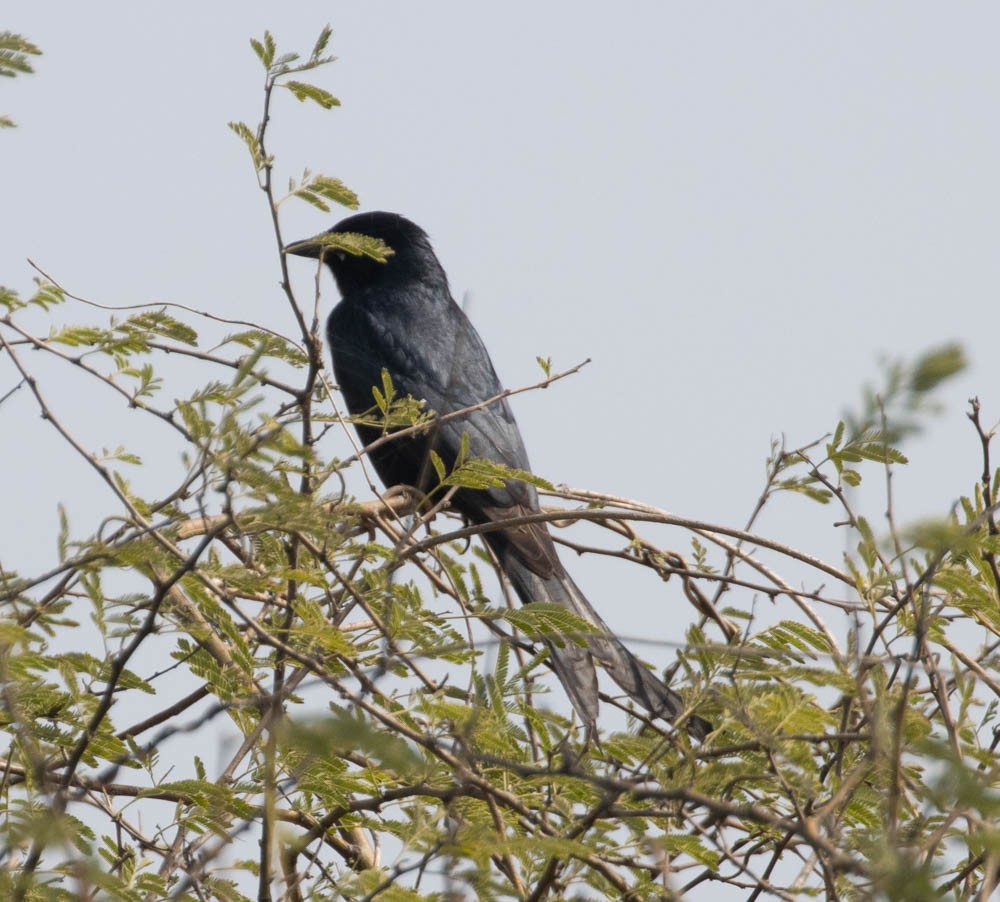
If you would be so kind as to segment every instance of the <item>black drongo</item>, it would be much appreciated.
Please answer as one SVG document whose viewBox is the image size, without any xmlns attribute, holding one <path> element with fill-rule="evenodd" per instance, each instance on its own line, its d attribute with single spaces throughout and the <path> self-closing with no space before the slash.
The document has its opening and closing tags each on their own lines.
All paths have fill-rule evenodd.
<svg viewBox="0 0 1000 902">
<path fill-rule="evenodd" d="M 393 251 L 385 263 L 310 239 L 287 246 L 286 253 L 324 259 L 334 274 L 342 299 L 328 319 L 327 330 L 335 375 L 349 411 L 356 416 L 373 408 L 373 386 L 382 386 L 382 369 L 387 371 L 397 393 L 421 400 L 438 416 L 475 407 L 463 415 L 437 423 L 423 432 L 383 443 L 371 452 L 372 463 L 386 486 L 404 484 L 429 492 L 437 482 L 436 470 L 428 463 L 433 449 L 449 469 L 455 464 L 465 434 L 470 457 L 484 458 L 516 469 L 531 470 L 522 439 L 507 399 L 482 404 L 504 392 L 483 342 L 467 317 L 451 296 L 447 278 L 423 229 L 397 214 L 373 212 L 348 217 L 329 231 L 338 234 L 359 234 L 383 240 Z M 532 522 L 485 532 L 483 536 L 523 604 L 542 601 L 557 603 L 594 626 L 583 647 L 570 639 L 549 642 L 551 662 L 571 701 L 591 732 L 595 727 L 599 704 L 595 658 L 630 697 L 654 715 L 673 721 L 685 710 L 681 698 L 632 655 L 601 619 L 563 567 L 545 524 Z M 481 489 L 460 488 L 453 496 L 452 505 L 474 524 L 495 524 L 539 511 L 536 489 L 528 483 L 511 479 L 499 487 Z M 685 723 L 688 732 L 700 740 L 713 728 L 707 721 L 690 714 Z M 369 444 L 382 435 L 378 427 L 357 425 L 362 443 Z"/>
</svg>

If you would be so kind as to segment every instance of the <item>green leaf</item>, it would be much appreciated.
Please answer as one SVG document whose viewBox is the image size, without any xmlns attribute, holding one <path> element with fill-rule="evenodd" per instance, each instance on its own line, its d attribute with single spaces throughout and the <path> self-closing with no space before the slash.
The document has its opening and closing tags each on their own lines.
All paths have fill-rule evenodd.
<svg viewBox="0 0 1000 902">
<path fill-rule="evenodd" d="M 6 309 L 8 313 L 12 313 L 19 309 L 23 308 L 25 304 L 19 297 L 17 292 L 4 286 L 0 285 L 0 306 Z"/>
<path fill-rule="evenodd" d="M 553 489 L 552 484 L 543 478 L 524 470 L 513 468 L 492 460 L 475 457 L 462 461 L 460 455 L 455 467 L 442 481 L 444 485 L 478 489 L 501 487 L 509 480 L 515 480 L 549 490 Z"/>
<path fill-rule="evenodd" d="M 330 212 L 331 208 L 327 201 L 355 210 L 359 205 L 359 200 L 355 192 L 345 186 L 341 180 L 323 175 L 312 175 L 307 172 L 305 182 L 291 191 L 291 196 L 302 199 L 324 212 Z"/>
<path fill-rule="evenodd" d="M 314 85 L 297 81 L 283 82 L 281 86 L 288 89 L 301 102 L 311 100 L 325 109 L 330 109 L 336 106 L 340 106 L 340 101 L 326 90 Z"/>
<path fill-rule="evenodd" d="M 446 466 L 438 453 L 432 449 L 429 455 L 430 460 L 439 480 L 443 483 L 447 476 Z"/>
<path fill-rule="evenodd" d="M 282 728 L 281 743 L 311 755 L 328 757 L 339 749 L 347 749 L 353 752 L 363 752 L 400 776 L 419 779 L 428 773 L 428 767 L 418 751 L 400 736 L 375 726 L 362 711 L 334 707 L 331 716 L 306 722 L 289 722 Z"/>
<path fill-rule="evenodd" d="M 49 335 L 49 341 L 71 347 L 89 347 L 96 346 L 108 333 L 104 330 L 89 326 L 68 326 Z"/>
<path fill-rule="evenodd" d="M 257 136 L 246 123 L 238 121 L 228 122 L 229 129 L 235 133 L 245 144 L 251 156 L 255 170 L 259 172 L 264 169 L 269 160 L 264 155 Z"/>
<path fill-rule="evenodd" d="M 845 422 L 841 419 L 837 425 L 831 442 L 828 448 L 836 449 L 841 445 L 845 431 Z"/>
<path fill-rule="evenodd" d="M 0 77 L 8 77 L 12 78 L 20 74 L 29 74 L 34 71 L 28 56 L 41 54 L 40 49 L 20 35 L 8 31 L 0 32 Z M 13 128 L 17 125 L 12 118 L 3 114 L 0 118 L 0 129 L 7 128 Z"/>
<path fill-rule="evenodd" d="M 941 383 L 965 369 L 967 364 L 963 348 L 958 343 L 952 343 L 930 351 L 923 355 L 916 363 L 910 380 L 910 389 L 916 393 L 925 393 L 931 391 Z"/>
<path fill-rule="evenodd" d="M 801 494 L 813 500 L 823 504 L 829 503 L 833 495 L 831 491 L 819 484 L 815 478 L 810 476 L 794 477 L 776 481 L 775 486 L 776 491 L 786 491 Z"/>
<path fill-rule="evenodd" d="M 265 31 L 262 42 L 252 38 L 250 42 L 253 49 L 258 58 L 264 67 L 269 70 L 273 64 L 276 47 L 273 37 L 269 31 Z"/>
<path fill-rule="evenodd" d="M 192 804 L 211 811 L 223 812 L 241 818 L 249 818 L 255 815 L 255 808 L 239 795 L 232 787 L 209 780 L 183 779 L 170 782 L 165 782 L 140 792 L 137 797 L 141 798 L 166 793 L 174 793 L 184 797 L 187 804 Z"/>
<path fill-rule="evenodd" d="M 103 462 L 115 460 L 132 465 L 141 465 L 141 458 L 135 454 L 127 451 L 123 446 L 118 446 L 115 450 L 103 449 L 98 459 Z"/>
<path fill-rule="evenodd" d="M 301 368 L 308 365 L 308 357 L 297 348 L 288 340 L 269 332 L 261 330 L 249 330 L 228 335 L 222 340 L 222 344 L 233 343 L 256 351 L 260 348 L 260 356 L 278 359 L 296 368 Z"/>
<path fill-rule="evenodd" d="M 299 54 L 293 52 L 289 52 L 281 55 L 274 60 L 271 67 L 272 74 L 279 75 L 292 70 L 291 64 L 295 62 L 299 59 Z"/>
<path fill-rule="evenodd" d="M 381 378 L 384 395 L 386 402 L 386 410 L 391 402 L 395 399 L 396 393 L 390 373 L 388 369 L 384 367 L 381 370 Z"/>
<path fill-rule="evenodd" d="M 851 486 L 855 487 L 861 484 L 862 480 L 861 474 L 857 470 L 845 468 L 840 473 L 842 481 Z"/>
<path fill-rule="evenodd" d="M 908 459 L 901 451 L 887 444 L 876 442 L 867 442 L 850 446 L 860 458 L 880 463 L 887 463 L 908 464 Z"/>
<path fill-rule="evenodd" d="M 310 61 L 315 61 L 319 59 L 325 50 L 333 33 L 332 29 L 328 23 L 323 28 L 317 38 L 310 56 Z"/>
<path fill-rule="evenodd" d="M 152 334 L 167 338 L 189 346 L 197 346 L 198 340 L 197 332 L 190 326 L 167 313 L 166 309 L 146 311 L 131 317 L 117 327 L 120 332 L 138 335 Z"/>
<path fill-rule="evenodd" d="M 37 287 L 36 291 L 27 303 L 40 307 L 45 310 L 62 303 L 65 301 L 65 294 L 61 288 L 54 284 L 45 280 L 36 278 L 35 282 Z"/>
<path fill-rule="evenodd" d="M 826 637 L 819 631 L 802 623 L 789 620 L 784 620 L 765 631 L 761 636 L 761 641 L 773 648 L 780 649 L 795 648 L 802 651 L 817 651 L 827 655 L 833 651 Z"/>
<path fill-rule="evenodd" d="M 28 57 L 41 55 L 42 51 L 35 45 L 19 34 L 4 30 L 0 35 L 0 77 L 14 77 L 20 74 L 32 74 L 34 70 Z"/>
<path fill-rule="evenodd" d="M 353 657 L 357 650 L 349 637 L 328 621 L 320 605 L 311 599 L 300 599 L 294 608 L 302 621 L 301 626 L 293 630 L 293 636 L 304 639 L 326 652 L 347 657 Z M 300 582 L 307 582 L 311 580 L 301 578 L 305 574 L 298 574 Z M 293 574 L 285 574 L 290 578 Z"/>
<path fill-rule="evenodd" d="M 722 860 L 721 855 L 705 847 L 698 837 L 672 834 L 656 838 L 655 843 L 661 846 L 672 855 L 685 854 L 705 867 L 715 870 Z"/>
<path fill-rule="evenodd" d="M 395 252 L 380 239 L 374 238 L 356 233 L 339 233 L 323 232 L 307 241 L 311 244 L 320 245 L 324 252 L 328 250 L 341 250 L 356 256 L 366 256 L 379 262 L 384 262 Z"/>
<path fill-rule="evenodd" d="M 26 648 L 30 643 L 38 640 L 25 628 L 17 625 L 7 620 L 0 620 L 0 643 L 4 646 L 9 646 L 18 645 Z"/>
<path fill-rule="evenodd" d="M 905 531 L 907 539 L 914 545 L 936 555 L 948 553 L 966 553 L 978 551 L 979 538 L 949 516 L 939 518 L 927 518 L 912 524 Z"/>
<path fill-rule="evenodd" d="M 861 539 L 858 545 L 858 553 L 869 569 L 873 568 L 875 563 L 877 554 L 877 543 L 873 532 L 866 518 L 858 516 L 857 521 L 857 529 L 861 536 Z"/>
<path fill-rule="evenodd" d="M 587 645 L 586 637 L 601 632 L 598 627 L 555 603 L 538 601 L 526 604 L 517 609 L 505 611 L 501 617 L 519 630 L 534 638 L 542 638 L 555 641 L 561 645 L 563 640 L 568 639 L 583 648 Z"/>
</svg>

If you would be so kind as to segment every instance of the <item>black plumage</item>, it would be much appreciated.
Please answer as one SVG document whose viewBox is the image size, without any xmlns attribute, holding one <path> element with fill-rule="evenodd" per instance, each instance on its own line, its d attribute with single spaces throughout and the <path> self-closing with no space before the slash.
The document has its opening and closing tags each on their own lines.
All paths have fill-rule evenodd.
<svg viewBox="0 0 1000 902">
<path fill-rule="evenodd" d="M 397 394 L 425 401 L 428 409 L 442 415 L 479 405 L 503 391 L 485 346 L 463 310 L 453 301 L 445 274 L 424 231 L 400 215 L 374 211 L 349 217 L 329 231 L 339 234 L 360 234 L 381 239 L 394 251 L 385 263 L 310 239 L 287 246 L 286 253 L 324 259 L 334 276 L 342 297 L 326 323 L 335 376 L 349 411 L 357 416 L 373 408 L 373 386 L 382 386 L 382 369 L 388 371 Z M 544 600 L 561 605 L 595 626 L 584 648 L 570 640 L 549 643 L 551 660 L 577 711 L 593 731 L 598 711 L 598 692 L 594 658 L 600 662 L 620 687 L 651 713 L 673 722 L 684 710 L 683 700 L 630 653 L 607 627 L 562 566 L 546 525 L 534 522 L 486 532 L 484 537 L 523 604 Z M 384 443 L 370 453 L 373 465 L 386 486 L 405 484 L 427 491 L 436 485 L 436 474 L 428 459 L 432 448 L 449 469 L 454 466 L 465 433 L 470 454 L 522 470 L 531 470 L 524 444 L 507 400 L 501 400 L 438 424 L 424 432 Z M 475 525 L 495 523 L 539 511 L 535 487 L 514 479 L 501 486 L 482 490 L 458 489 L 451 504 Z M 686 719 L 687 731 L 701 740 L 713 727 L 694 714 Z M 367 445 L 382 435 L 378 427 L 357 425 L 360 440 Z"/>
</svg>

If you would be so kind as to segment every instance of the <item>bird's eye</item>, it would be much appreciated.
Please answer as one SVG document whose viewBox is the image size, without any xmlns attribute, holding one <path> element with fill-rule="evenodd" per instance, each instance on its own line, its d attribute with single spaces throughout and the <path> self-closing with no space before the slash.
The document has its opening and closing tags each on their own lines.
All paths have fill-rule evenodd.
<svg viewBox="0 0 1000 902">
<path fill-rule="evenodd" d="M 347 253 L 342 250 L 338 249 L 334 251 L 334 255 L 338 261 L 344 261 L 347 257 Z"/>
</svg>

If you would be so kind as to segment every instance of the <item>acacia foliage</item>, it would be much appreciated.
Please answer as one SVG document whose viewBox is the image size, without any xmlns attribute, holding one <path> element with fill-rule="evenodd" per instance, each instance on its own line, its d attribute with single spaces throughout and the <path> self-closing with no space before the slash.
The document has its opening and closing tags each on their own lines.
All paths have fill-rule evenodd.
<svg viewBox="0 0 1000 902">
<path fill-rule="evenodd" d="M 11 79 L 21 75 L 34 73 L 31 57 L 41 55 L 40 49 L 25 37 L 10 31 L 0 31 L 0 77 Z M 0 115 L 0 129 L 13 128 L 16 124 L 12 118 L 6 115 Z"/>
<path fill-rule="evenodd" d="M 115 504 L 81 527 L 63 517 L 57 562 L 44 573 L 21 573 L 17 561 L 0 555 L 1 894 L 6 898 L 269 899 L 565 898 L 576 894 L 615 898 L 800 898 L 985 898 L 995 886 L 998 862 L 995 712 L 999 692 L 1000 580 L 991 438 L 974 401 L 969 416 L 983 461 L 957 508 L 939 519 L 881 535 L 853 509 L 851 489 L 907 465 L 899 446 L 921 422 L 936 387 L 963 366 L 960 348 L 946 347 L 888 368 L 885 388 L 820 441 L 799 449 L 771 448 L 764 487 L 748 524 L 739 528 L 681 518 L 645 504 L 589 491 L 543 488 L 560 506 L 545 515 L 563 524 L 586 520 L 602 531 L 601 552 L 650 571 L 656 594 L 692 604 L 691 627 L 670 671 L 673 684 L 718 729 L 701 746 L 635 711 L 589 740 L 557 700 L 540 638 L 582 642 L 588 626 L 550 604 L 513 608 L 493 577 L 491 560 L 446 511 L 449 490 L 512 476 L 484 461 L 462 460 L 427 500 L 373 486 L 360 502 L 348 492 L 348 476 L 367 470 L 327 378 L 314 299 L 296 296 L 279 253 L 290 334 L 166 304 L 121 310 L 107 325 L 79 324 L 73 313 L 84 301 L 45 276 L 30 296 L 0 291 L 0 399 L 24 389 L 62 442 L 110 492 Z M 308 172 L 279 197 L 266 137 L 274 90 L 332 111 L 338 99 L 301 78 L 329 63 L 326 29 L 309 55 L 280 54 L 270 34 L 251 44 L 267 74 L 261 123 L 230 125 L 247 149 L 281 248 L 280 205 L 293 197 L 326 211 L 358 200 L 338 179 Z M 90 449 L 66 426 L 66 400 L 35 377 L 39 358 L 67 368 L 90 391 L 135 410 L 182 462 L 141 492 L 133 486 L 142 458 L 133 448 Z M 835 564 L 753 531 L 761 510 L 789 491 L 834 508 L 854 547 Z M 387 382 L 373 389 L 372 420 L 394 428 L 427 429 L 433 416 Z M 684 554 L 651 536 L 659 523 L 687 533 Z M 206 375 L 194 391 L 178 391 L 177 359 Z M 218 735 L 233 737 L 220 767 L 205 762 Z M 378 256 L 387 248 L 352 237 L 340 249 Z M 780 613 L 769 623 L 753 616 L 762 597 Z M 564 376 L 543 360 L 542 386 Z M 564 540 L 586 553 L 582 530 Z"/>
</svg>

